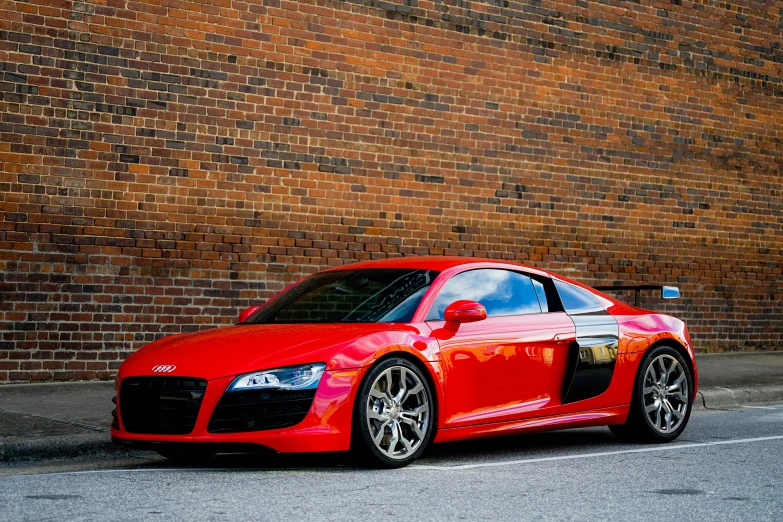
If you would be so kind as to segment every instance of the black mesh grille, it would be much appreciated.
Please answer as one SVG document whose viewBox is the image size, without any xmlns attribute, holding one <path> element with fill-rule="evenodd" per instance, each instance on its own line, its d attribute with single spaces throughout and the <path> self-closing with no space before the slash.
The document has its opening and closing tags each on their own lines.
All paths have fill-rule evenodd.
<svg viewBox="0 0 783 522">
<path fill-rule="evenodd" d="M 288 390 L 254 390 L 248 391 L 225 393 L 216 407 L 209 422 L 208 431 L 212 433 L 243 432 L 288 427 L 295 425 L 304 419 L 311 407 L 315 394 L 315 390 L 292 391 Z"/>
<path fill-rule="evenodd" d="M 131 377 L 121 380 L 120 401 L 120 417 L 125 430 L 131 433 L 150 434 L 189 434 L 193 429 L 207 385 L 207 380 L 175 377 Z"/>
</svg>

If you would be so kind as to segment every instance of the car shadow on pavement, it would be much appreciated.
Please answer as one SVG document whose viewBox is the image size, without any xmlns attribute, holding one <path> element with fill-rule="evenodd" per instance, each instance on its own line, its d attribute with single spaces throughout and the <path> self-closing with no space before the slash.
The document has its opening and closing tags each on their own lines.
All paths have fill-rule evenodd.
<svg viewBox="0 0 783 522">
<path fill-rule="evenodd" d="M 470 461 L 493 461 L 509 459 L 549 457 L 554 453 L 561 454 L 571 453 L 575 450 L 584 451 L 587 447 L 592 451 L 610 451 L 618 448 L 619 440 L 605 427 L 584 428 L 486 438 L 437 444 L 432 445 L 416 463 L 420 464 L 439 465 L 445 466 L 461 464 Z"/>
<path fill-rule="evenodd" d="M 431 445 L 415 464 L 447 466 L 528 458 L 539 458 L 572 453 L 576 451 L 610 451 L 624 448 L 607 428 L 584 428 L 552 432 L 515 435 L 436 444 Z M 250 454 L 220 454 L 210 459 L 194 461 L 185 463 L 156 459 L 148 465 L 159 467 L 213 469 L 218 470 L 245 470 L 268 471 L 284 469 L 289 470 L 319 470 L 326 471 L 371 469 L 368 463 L 356 461 L 350 453 L 316 453 L 278 454 L 270 451 Z"/>
<path fill-rule="evenodd" d="M 245 453 L 224 453 L 208 459 L 199 459 L 186 462 L 155 458 L 148 466 L 172 468 L 182 468 L 213 469 L 217 471 L 232 470 L 274 471 L 279 470 L 334 470 L 356 468 L 362 468 L 359 464 L 351 461 L 351 456 L 347 453 L 313 453 L 279 454 L 271 452 Z"/>
</svg>

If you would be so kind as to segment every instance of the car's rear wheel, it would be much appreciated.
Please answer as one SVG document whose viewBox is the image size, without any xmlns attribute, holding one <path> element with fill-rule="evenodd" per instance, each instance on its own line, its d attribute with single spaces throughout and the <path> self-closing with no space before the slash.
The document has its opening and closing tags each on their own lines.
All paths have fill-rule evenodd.
<svg viewBox="0 0 783 522">
<path fill-rule="evenodd" d="M 414 364 L 404 358 L 391 358 L 382 361 L 372 368 L 364 379 L 357 396 L 353 432 L 352 449 L 359 464 L 375 467 L 396 468 L 408 465 L 421 455 L 431 438 L 433 430 L 433 409 L 432 392 L 426 378 Z"/>
<path fill-rule="evenodd" d="M 620 438 L 648 442 L 668 442 L 677 438 L 685 428 L 689 419 L 692 407 L 693 379 L 688 365 L 680 353 L 670 346 L 658 346 L 649 351 L 642 360 L 635 384 L 628 418 L 625 424 L 609 426 L 612 432 Z"/>
</svg>

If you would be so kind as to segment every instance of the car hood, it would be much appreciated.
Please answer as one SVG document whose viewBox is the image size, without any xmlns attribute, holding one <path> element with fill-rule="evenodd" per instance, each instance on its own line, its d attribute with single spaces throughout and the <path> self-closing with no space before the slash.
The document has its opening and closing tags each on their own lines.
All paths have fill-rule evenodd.
<svg viewBox="0 0 783 522">
<path fill-rule="evenodd" d="M 377 324 L 265 324 L 261 325 L 237 325 L 188 334 L 175 335 L 161 339 L 146 346 L 129 357 L 120 368 L 120 376 L 139 375 L 163 375 L 196 377 L 212 379 L 278 367 L 316 362 L 327 362 L 327 369 L 344 368 L 349 361 L 340 361 L 339 353 L 348 345 L 362 338 L 389 331 L 411 331 L 411 327 L 403 325 Z M 152 369 L 159 365 L 176 366 L 171 372 L 153 374 Z"/>
</svg>

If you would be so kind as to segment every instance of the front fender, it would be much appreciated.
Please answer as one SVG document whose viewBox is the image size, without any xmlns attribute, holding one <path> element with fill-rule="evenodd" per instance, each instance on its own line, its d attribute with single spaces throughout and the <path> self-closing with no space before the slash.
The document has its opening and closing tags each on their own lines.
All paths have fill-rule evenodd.
<svg viewBox="0 0 783 522">
<path fill-rule="evenodd" d="M 331 361 L 330 367 L 336 369 L 361 368 L 361 377 L 356 386 L 360 386 L 370 367 L 382 359 L 390 356 L 399 355 L 416 360 L 424 370 L 433 388 L 435 404 L 434 412 L 438 429 L 444 426 L 441 421 L 443 417 L 442 413 L 445 402 L 443 371 L 440 362 L 440 350 L 437 341 L 429 335 L 432 331 L 425 323 L 417 324 L 409 331 L 389 331 L 370 335 L 351 343 L 340 351 Z M 352 405 L 352 412 L 356 410 Z M 354 396 L 352 402 L 356 401 Z"/>
<path fill-rule="evenodd" d="M 332 359 L 329 365 L 329 369 L 342 369 L 366 367 L 371 365 L 379 359 L 393 352 L 403 352 L 412 356 L 423 363 L 440 361 L 440 350 L 437 341 L 430 336 L 432 330 L 424 323 L 419 323 L 403 330 L 391 330 L 373 333 L 351 342 L 342 348 Z"/>
</svg>

